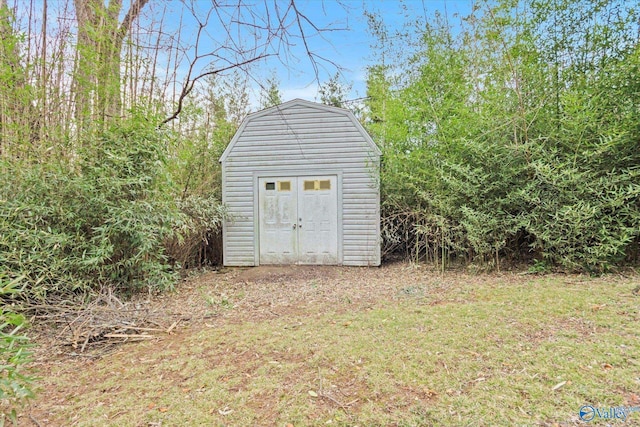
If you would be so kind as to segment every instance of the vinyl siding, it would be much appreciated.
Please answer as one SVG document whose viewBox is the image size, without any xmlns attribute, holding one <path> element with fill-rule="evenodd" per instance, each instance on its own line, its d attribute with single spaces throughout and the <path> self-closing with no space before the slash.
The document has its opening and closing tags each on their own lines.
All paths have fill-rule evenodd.
<svg viewBox="0 0 640 427">
<path fill-rule="evenodd" d="M 225 222 L 223 232 L 224 264 L 230 266 L 255 265 L 258 261 L 256 257 L 256 229 L 258 222 L 254 215 L 254 189 L 257 176 L 309 175 L 333 172 L 341 175 L 342 191 L 338 191 L 341 223 L 337 226 L 342 229 L 340 245 L 343 265 L 380 265 L 380 232 L 379 189 L 377 185 L 377 177 L 379 165 L 379 153 L 352 115 L 344 110 L 329 108 L 304 101 L 292 101 L 275 108 L 251 115 L 245 120 L 222 158 L 223 176 L 223 201 L 231 217 Z"/>
</svg>

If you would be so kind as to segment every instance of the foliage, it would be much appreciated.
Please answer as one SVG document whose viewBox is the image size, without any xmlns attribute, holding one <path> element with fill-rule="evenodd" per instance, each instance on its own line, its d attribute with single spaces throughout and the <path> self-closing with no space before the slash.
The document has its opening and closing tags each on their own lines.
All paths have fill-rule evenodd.
<svg viewBox="0 0 640 427">
<path fill-rule="evenodd" d="M 4 2 L 0 2 L 0 86 L 3 90 L 0 90 L 0 155 L 14 155 L 21 152 L 25 156 L 30 156 L 35 154 L 22 149 L 28 140 L 33 137 L 33 125 L 37 120 L 33 105 L 29 102 L 33 94 L 33 88 L 29 83 L 21 50 L 24 39 L 23 35 L 14 30 L 13 25 L 15 21 L 14 16 Z"/>
<path fill-rule="evenodd" d="M 23 167 L 19 162 L 5 163 L 0 173 L 6 185 L 2 189 L 0 209 L 0 266 L 9 276 L 26 275 L 27 297 L 46 298 L 49 293 L 57 294 L 82 291 L 108 285 L 127 291 L 139 289 L 162 289 L 170 285 L 175 277 L 162 247 L 163 240 L 172 234 L 175 224 L 184 221 L 172 199 L 172 184 L 164 169 L 166 140 L 169 134 L 157 130 L 153 121 L 139 113 L 133 113 L 131 118 L 107 129 L 88 136 L 79 150 L 79 158 L 73 163 L 50 162 Z"/>
<path fill-rule="evenodd" d="M 282 94 L 279 88 L 279 81 L 274 73 L 266 82 L 266 86 L 261 86 L 260 101 L 260 107 L 264 109 L 278 105 L 283 102 L 282 98 Z"/>
<path fill-rule="evenodd" d="M 30 387 L 33 379 L 23 373 L 24 368 L 30 361 L 29 343 L 27 337 L 20 332 L 26 325 L 25 317 L 12 311 L 9 304 L 9 300 L 21 292 L 20 287 L 22 276 L 9 281 L 6 276 L 0 274 L 0 301 L 4 302 L 0 310 L 0 425 L 2 425 L 7 417 L 16 423 L 16 408 L 27 399 L 33 397 L 33 393 Z"/>
<path fill-rule="evenodd" d="M 169 170 L 180 191 L 180 197 L 183 199 L 190 195 L 213 196 L 221 200 L 221 169 L 218 161 L 245 115 L 248 108 L 248 96 L 245 85 L 236 85 L 239 77 L 236 75 L 230 80 L 208 78 L 207 85 L 193 94 L 193 100 L 186 105 L 181 116 L 171 151 L 176 154 L 169 165 Z"/>
<path fill-rule="evenodd" d="M 331 106 L 338 107 L 342 107 L 350 90 L 351 87 L 342 82 L 339 73 L 337 73 L 326 82 L 320 85 L 318 91 L 321 103 Z"/>
<path fill-rule="evenodd" d="M 445 261 L 452 258 L 484 262 L 499 267 L 500 257 L 518 260 L 536 259 L 570 269 L 600 272 L 626 261 L 637 261 L 640 239 L 639 132 L 637 108 L 640 104 L 638 70 L 640 66 L 637 11 L 616 0 L 600 2 L 596 9 L 572 2 L 500 2 L 477 8 L 460 22 L 461 31 L 453 31 L 445 16 L 416 29 L 409 39 L 390 40 L 382 22 L 370 16 L 371 30 L 379 36 L 383 58 L 403 58 L 399 63 L 384 62 L 369 69 L 367 127 L 385 152 L 382 171 L 383 231 L 389 245 L 397 250 L 399 240 L 413 256 Z"/>
<path fill-rule="evenodd" d="M 186 218 L 182 235 L 167 240 L 165 244 L 169 257 L 183 268 L 201 267 L 205 265 L 216 265 L 222 263 L 222 248 L 221 235 L 222 223 L 226 213 L 224 207 L 215 195 L 210 195 L 206 197 L 198 195 L 191 195 L 177 202 L 178 207 Z"/>
<path fill-rule="evenodd" d="M 219 264 L 222 259 L 222 244 L 221 235 L 222 221 L 225 212 L 221 200 L 221 167 L 218 161 L 247 112 L 248 106 L 248 95 L 246 91 L 246 82 L 241 84 L 239 74 L 233 74 L 230 79 L 212 78 L 206 80 L 207 85 L 197 90 L 193 96 L 193 101 L 187 103 L 180 118 L 175 138 L 171 150 L 176 154 L 167 167 L 179 192 L 176 196 L 176 203 L 185 218 L 179 229 L 179 234 L 167 240 L 165 245 L 170 259 L 184 268 L 188 268 Z"/>
</svg>

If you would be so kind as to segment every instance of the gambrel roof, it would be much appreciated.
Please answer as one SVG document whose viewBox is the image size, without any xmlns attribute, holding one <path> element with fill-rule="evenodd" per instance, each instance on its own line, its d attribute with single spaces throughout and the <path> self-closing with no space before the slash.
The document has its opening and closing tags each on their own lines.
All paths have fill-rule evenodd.
<svg viewBox="0 0 640 427">
<path fill-rule="evenodd" d="M 336 114 L 347 117 L 352 123 L 355 128 L 361 133 L 364 140 L 369 146 L 373 153 L 379 155 L 383 154 L 360 123 L 352 113 L 345 109 L 304 100 L 300 99 L 296 99 L 250 114 L 246 117 L 218 161 L 224 162 L 233 150 L 237 142 L 242 136 L 244 130 L 251 121 L 269 115 L 276 114 L 282 117 L 286 122 L 286 110 L 298 107 L 302 107 L 326 112 L 332 114 Z"/>
</svg>

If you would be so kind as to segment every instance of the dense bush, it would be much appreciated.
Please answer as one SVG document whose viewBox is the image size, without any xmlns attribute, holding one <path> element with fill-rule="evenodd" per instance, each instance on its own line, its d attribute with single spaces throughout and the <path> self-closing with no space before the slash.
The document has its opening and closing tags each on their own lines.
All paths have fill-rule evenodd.
<svg viewBox="0 0 640 427">
<path fill-rule="evenodd" d="M 0 211 L 0 272 L 10 277 L 24 275 L 27 285 L 26 297 L 46 298 L 49 293 L 57 294 L 82 291 L 107 285 L 125 291 L 141 289 L 161 289 L 171 285 L 175 276 L 164 251 L 163 242 L 184 219 L 173 200 L 174 192 L 164 167 L 167 137 L 142 116 L 134 114 L 132 118 L 94 134 L 81 142 L 77 159 L 67 162 L 51 162 L 22 165 L 17 161 L 3 163 L 0 178 L 5 184 L 2 188 Z"/>
<path fill-rule="evenodd" d="M 388 37 L 381 22 L 372 16 L 372 30 L 380 36 L 385 63 L 369 69 L 367 127 L 383 150 L 382 185 L 383 236 L 385 248 L 440 262 L 456 259 L 498 266 L 501 259 L 535 261 L 539 267 L 556 265 L 572 270 L 599 272 L 628 261 L 637 262 L 640 239 L 640 74 L 639 13 L 621 1 L 609 0 L 591 8 L 590 2 L 498 2 L 477 8 L 460 23 L 461 30 L 452 30 L 446 19 L 421 24 L 409 39 Z M 388 58 L 400 58 L 391 64 Z"/>
<path fill-rule="evenodd" d="M 181 225 L 179 234 L 167 240 L 166 245 L 168 254 L 172 260 L 184 268 L 200 267 L 221 264 L 222 260 L 222 222 L 225 212 L 221 202 L 221 180 L 222 170 L 218 160 L 230 141 L 248 105 L 244 94 L 236 92 L 243 85 L 238 82 L 239 75 L 234 76 L 235 85 L 209 78 L 208 85 L 204 91 L 196 91 L 193 101 L 187 104 L 180 120 L 181 131 L 172 149 L 175 154 L 169 165 L 169 170 L 178 190 L 177 205 L 186 220 Z"/>
<path fill-rule="evenodd" d="M 21 292 L 21 276 L 10 281 L 0 273 L 0 302 L 4 305 L 0 306 L 0 425 L 4 425 L 4 421 L 8 418 L 16 424 L 16 409 L 27 399 L 33 396 L 31 385 L 33 378 L 25 374 L 25 366 L 30 360 L 29 343 L 28 339 L 22 332 L 26 323 L 23 316 L 12 311 L 9 303 L 11 299 Z"/>
<path fill-rule="evenodd" d="M 212 195 L 207 197 L 192 195 L 177 201 L 178 207 L 185 216 L 182 232 L 166 240 L 167 254 L 172 261 L 184 268 L 192 268 L 222 264 L 222 240 L 221 231 L 225 210 L 218 198 Z"/>
</svg>

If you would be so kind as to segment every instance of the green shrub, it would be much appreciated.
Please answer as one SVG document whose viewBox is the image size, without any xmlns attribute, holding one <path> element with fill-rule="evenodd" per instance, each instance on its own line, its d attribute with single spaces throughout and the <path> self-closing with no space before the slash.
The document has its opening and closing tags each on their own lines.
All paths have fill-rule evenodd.
<svg viewBox="0 0 640 427">
<path fill-rule="evenodd" d="M 599 273 L 627 262 L 637 262 L 640 251 L 640 124 L 638 110 L 640 103 L 640 46 L 636 41 L 640 23 L 637 9 L 615 0 L 604 1 L 595 9 L 587 1 L 559 2 L 524 2 L 523 9 L 507 0 L 488 3 L 475 9 L 453 29 L 446 17 L 438 16 L 395 41 L 373 17 L 372 31 L 379 36 L 383 58 L 401 58 L 394 64 L 388 62 L 369 68 L 367 128 L 383 151 L 381 186 L 383 244 L 386 250 L 403 251 L 415 259 L 426 258 L 443 264 L 453 258 L 499 266 L 501 259 L 534 262 L 545 266 Z"/>
<path fill-rule="evenodd" d="M 21 333 L 26 324 L 24 317 L 13 312 L 7 302 L 22 291 L 21 284 L 22 277 L 10 280 L 0 273 L 0 301 L 4 304 L 0 309 L 0 426 L 8 417 L 16 424 L 16 409 L 27 399 L 34 396 L 30 387 L 34 379 L 24 373 L 24 368 L 30 361 L 29 342 L 27 337 Z"/>
<path fill-rule="evenodd" d="M 152 121 L 134 113 L 131 118 L 85 139 L 76 160 L 70 163 L 50 162 L 24 166 L 16 162 L 2 164 L 0 179 L 6 183 L 0 194 L 0 266 L 13 277 L 24 273 L 27 285 L 25 297 L 45 299 L 49 294 L 75 293 L 108 285 L 126 292 L 144 289 L 162 289 L 174 283 L 175 273 L 164 251 L 163 241 L 175 231 L 175 224 L 184 220 L 173 200 L 175 192 L 165 170 L 165 152 L 169 136 L 156 129 Z"/>
<path fill-rule="evenodd" d="M 201 267 L 205 265 L 214 265 L 222 263 L 222 222 L 226 214 L 224 207 L 219 200 L 217 196 L 213 194 L 207 197 L 192 195 L 178 201 L 177 204 L 186 219 L 174 237 L 167 239 L 165 245 L 168 255 L 172 261 L 177 263 L 183 268 Z"/>
</svg>

